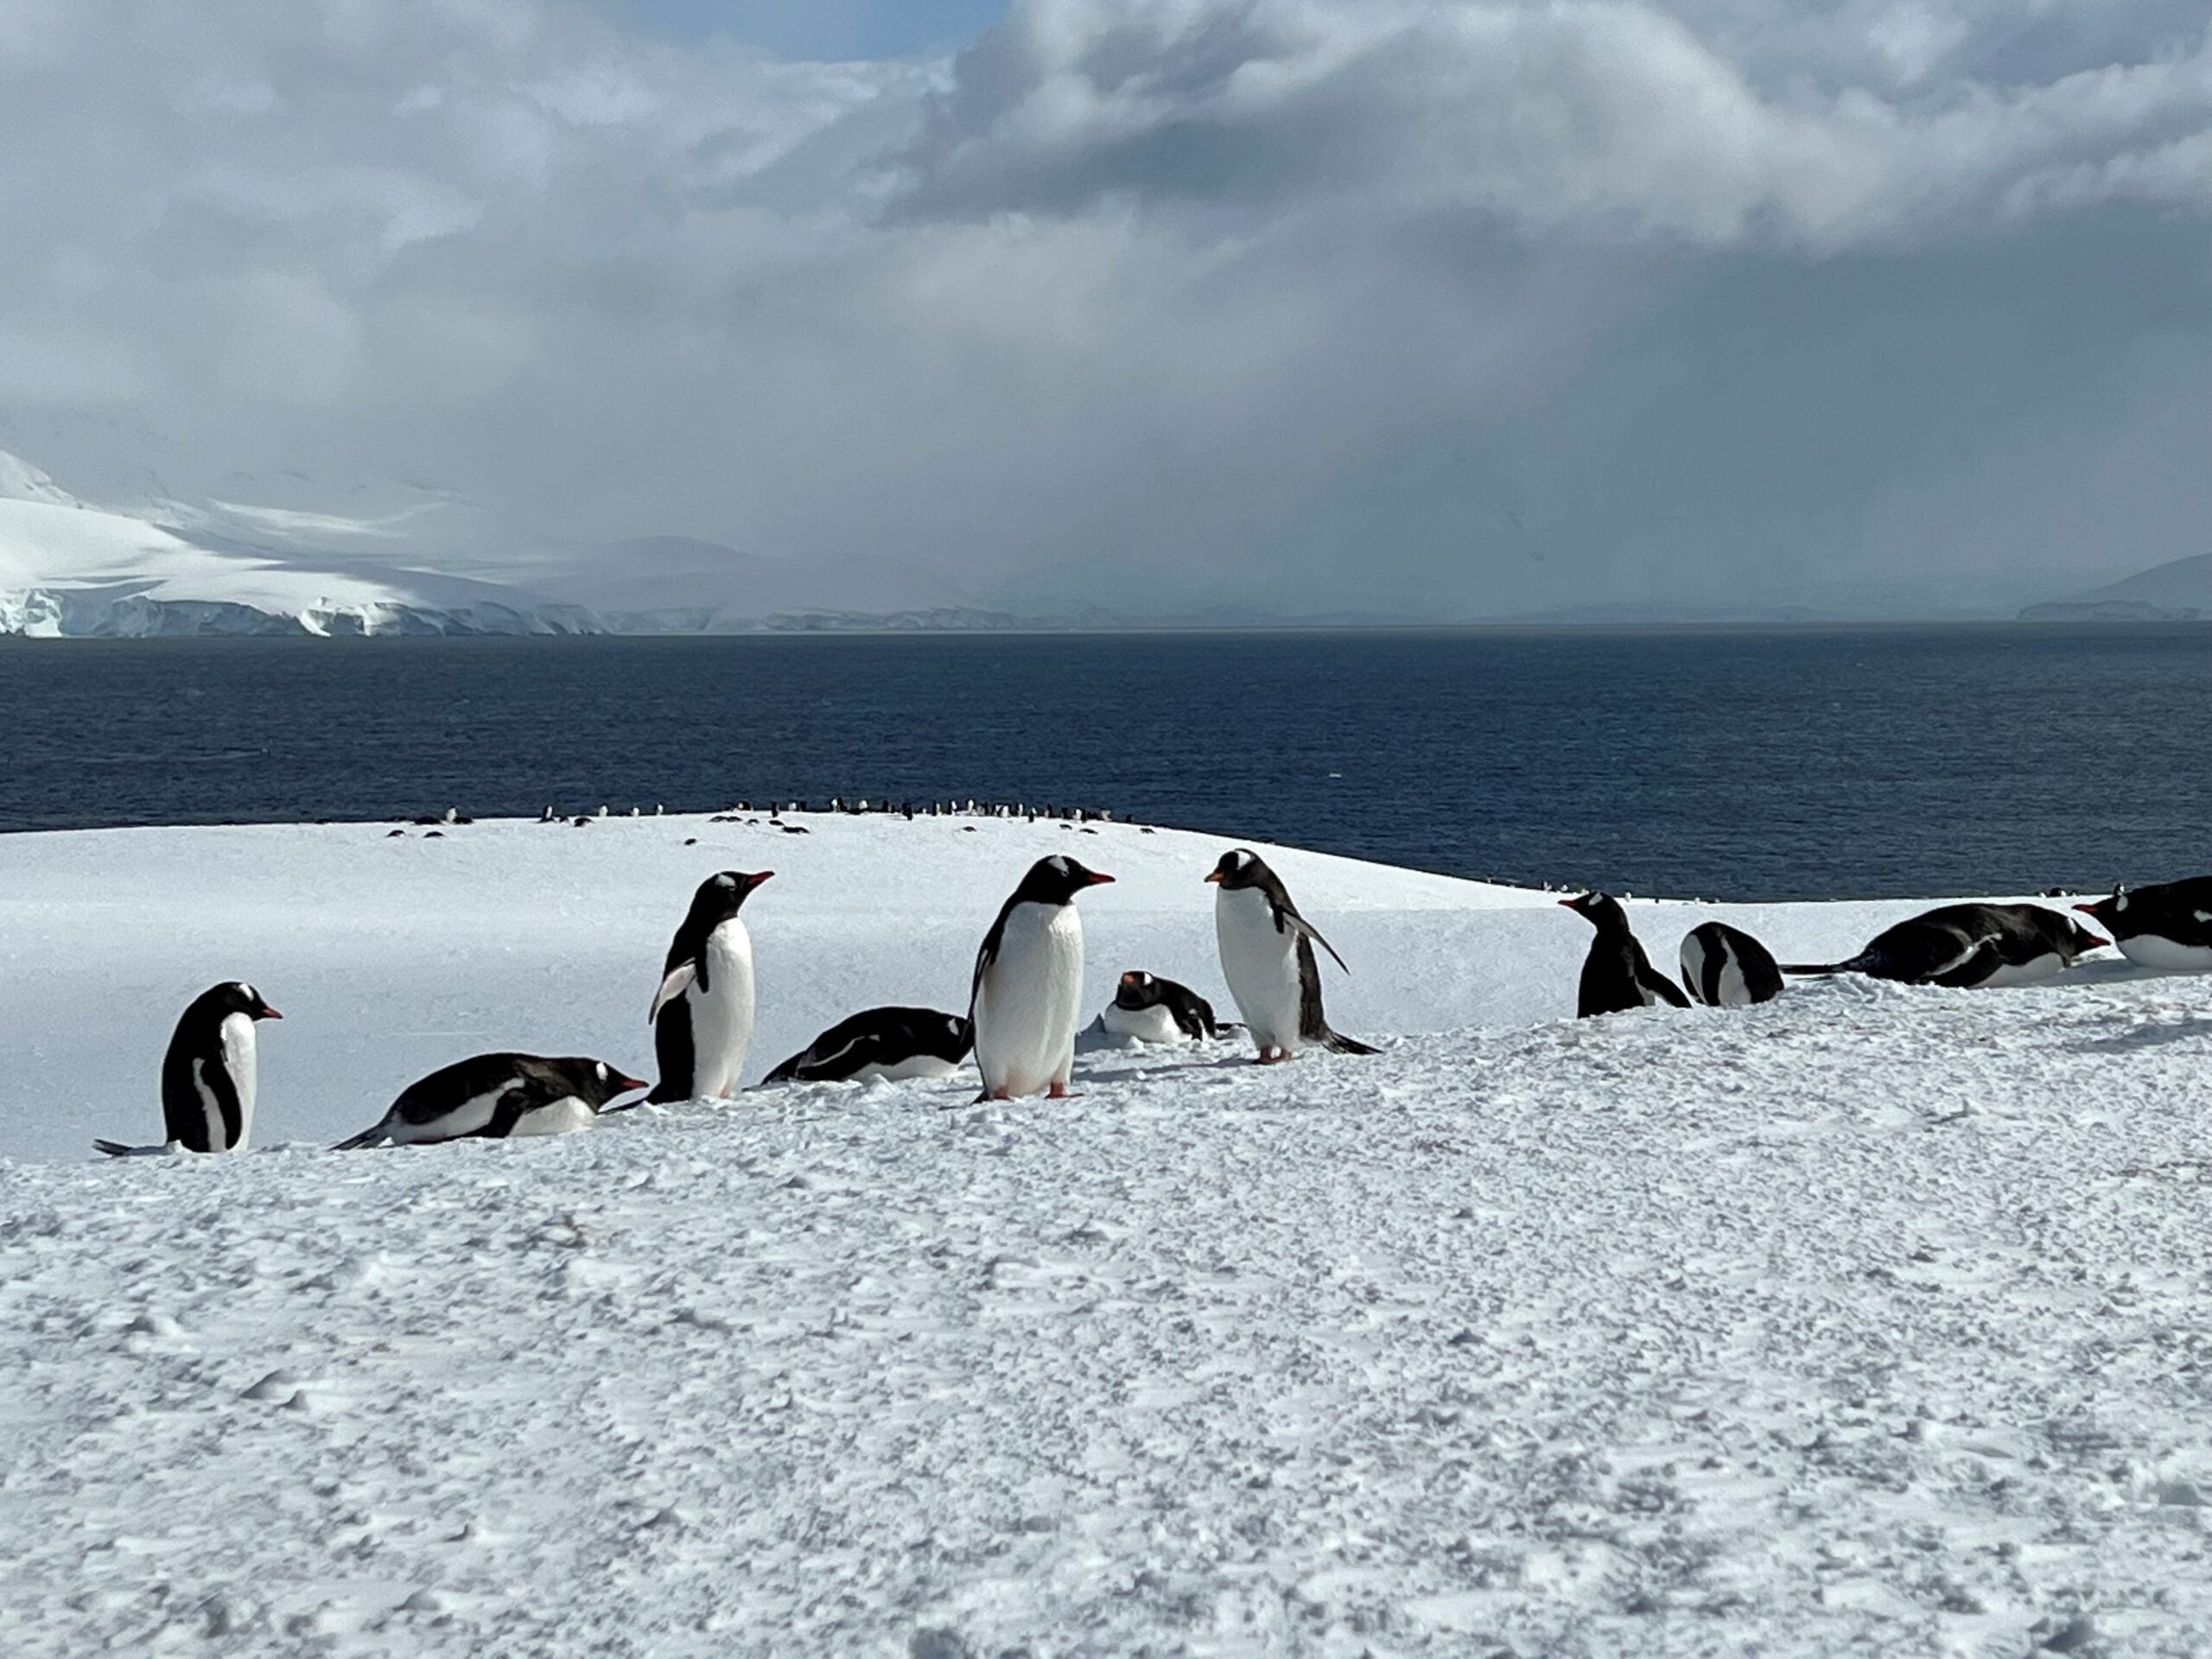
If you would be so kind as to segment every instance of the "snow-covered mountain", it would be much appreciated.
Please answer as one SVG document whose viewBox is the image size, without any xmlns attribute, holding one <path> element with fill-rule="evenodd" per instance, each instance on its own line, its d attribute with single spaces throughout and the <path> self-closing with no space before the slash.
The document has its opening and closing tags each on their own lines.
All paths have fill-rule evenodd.
<svg viewBox="0 0 2212 1659">
<path fill-rule="evenodd" d="M 727 632 L 810 626 L 817 619 L 904 620 L 974 614 L 970 597 L 928 573 L 887 557 L 796 562 L 683 537 L 651 537 L 605 543 L 556 541 L 534 534 L 493 511 L 446 492 L 386 480 L 340 486 L 290 474 L 229 477 L 200 495 L 172 492 L 151 473 L 120 483 L 106 502 L 82 499 L 29 460 L 0 449 L 0 634 L 129 637 L 163 634 L 528 633 Z"/>
<path fill-rule="evenodd" d="M 177 503 L 137 513 L 89 506 L 29 461 L 0 451 L 0 633 L 39 636 L 136 637 L 181 634 L 515 633 L 599 632 L 601 625 L 589 613 L 504 583 L 417 569 L 407 563 L 404 547 L 346 546 L 365 540 L 360 522 L 209 505 L 196 510 Z"/>
</svg>

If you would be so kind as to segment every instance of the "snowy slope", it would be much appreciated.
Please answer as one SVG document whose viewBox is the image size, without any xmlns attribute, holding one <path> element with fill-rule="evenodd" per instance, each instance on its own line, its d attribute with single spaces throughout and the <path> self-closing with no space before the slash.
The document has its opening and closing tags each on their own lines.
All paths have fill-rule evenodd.
<svg viewBox="0 0 2212 1659">
<path fill-rule="evenodd" d="M 968 1108 L 972 1083 L 760 1091 L 726 1109 L 628 1114 L 571 1139 L 338 1156 L 305 1144 L 241 1158 L 0 1164 L 0 1367 L 13 1454 L 0 1496 L 11 1555 L 0 1635 L 8 1652 L 816 1654 L 1925 1654 L 2197 1653 L 2212 1619 L 2212 1436 L 2205 1406 L 2212 982 L 2088 972 L 2031 991 L 1945 994 L 1847 982 L 1799 987 L 1766 1009 L 1563 1020 L 1588 930 L 1543 896 L 1272 850 L 1269 855 L 1355 970 L 1330 982 L 1334 1021 L 1389 1052 L 1256 1069 L 1234 1052 L 1085 1058 L 1076 1103 Z M 1085 897 L 1093 1005 L 1121 967 L 1147 965 L 1217 996 L 1205 872 L 1218 838 L 986 823 L 808 820 L 812 835 L 651 817 L 569 828 L 491 823 L 388 841 L 381 826 L 106 832 L 0 838 L 0 1026 L 15 1036 L 0 1129 L 14 1153 L 74 1158 L 92 1132 L 152 1133 L 152 1069 L 182 998 L 219 974 L 250 974 L 289 1017 L 264 1031 L 262 1134 L 296 1143 L 358 1128 L 424 1067 L 491 1043 L 582 1049 L 639 1064 L 654 969 L 692 883 L 720 866 L 778 870 L 750 906 L 764 999 L 754 1075 L 838 1013 L 889 996 L 959 1003 L 975 940 L 1027 859 L 1066 846 L 1122 880 Z M 1837 953 L 1910 905 L 1726 912 L 1789 955 Z M 1638 931 L 1662 960 L 1701 907 L 1637 906 Z"/>
</svg>

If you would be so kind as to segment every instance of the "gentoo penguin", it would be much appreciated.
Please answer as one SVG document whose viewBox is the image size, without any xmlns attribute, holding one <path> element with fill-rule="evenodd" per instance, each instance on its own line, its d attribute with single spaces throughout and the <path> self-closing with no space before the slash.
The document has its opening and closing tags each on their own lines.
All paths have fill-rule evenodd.
<svg viewBox="0 0 2212 1659">
<path fill-rule="evenodd" d="M 980 946 L 974 969 L 969 1013 L 982 1089 L 979 1101 L 1047 1092 L 1055 1100 L 1067 1096 L 1083 975 L 1083 931 L 1073 898 L 1084 888 L 1114 880 L 1064 855 L 1052 855 L 1035 862 L 1002 906 Z"/>
<path fill-rule="evenodd" d="M 664 976 L 649 1011 L 660 1077 L 648 1098 L 655 1103 L 726 1098 L 736 1091 L 749 1045 L 754 1015 L 754 976 L 749 933 L 737 914 L 747 896 L 773 874 L 723 871 L 702 882 L 666 955 Z"/>
<path fill-rule="evenodd" d="M 379 1144 L 426 1144 L 470 1137 L 502 1138 L 563 1134 L 585 1126 L 610 1100 L 647 1085 L 600 1060 L 580 1057 L 548 1058 L 511 1052 L 480 1054 L 435 1071 L 405 1089 L 377 1125 L 338 1144 L 334 1150 L 349 1150 Z"/>
<path fill-rule="evenodd" d="M 1653 967 L 1632 931 L 1621 903 L 1606 893 L 1594 892 L 1557 902 L 1575 912 L 1595 928 L 1596 933 L 1582 967 L 1579 986 L 1577 1018 L 1589 1018 L 1664 1002 L 1674 1007 L 1688 1007 L 1688 1000 L 1673 982 Z"/>
<path fill-rule="evenodd" d="M 1698 925 L 1682 940 L 1680 955 L 1682 982 L 1693 1000 L 1713 1007 L 1741 1007 L 1764 1002 L 1778 995 L 1783 987 L 1781 971 L 1771 954 L 1756 938 L 1717 920 Z"/>
<path fill-rule="evenodd" d="M 1217 943 L 1224 978 L 1257 1048 L 1259 1064 L 1288 1061 L 1303 1046 L 1317 1046 L 1341 1053 L 1373 1054 L 1378 1050 L 1332 1031 L 1325 1020 L 1315 944 L 1344 968 L 1342 957 L 1299 912 L 1281 881 L 1256 854 L 1243 849 L 1225 852 L 1204 880 L 1218 887 L 1216 905 Z"/>
<path fill-rule="evenodd" d="M 2061 913 L 2038 906 L 1962 903 L 1938 907 L 1882 931 L 1853 957 L 1833 964 L 1783 964 L 1783 972 L 1796 975 L 1863 974 L 1882 979 L 1959 988 L 2012 986 L 2035 982 L 2055 976 L 2079 957 L 2109 943 Z"/>
<path fill-rule="evenodd" d="M 2117 947 L 2131 962 L 2166 971 L 2212 972 L 2212 875 L 2133 888 L 2117 887 L 2111 897 L 2073 907 L 2099 922 L 2110 932 Z"/>
<path fill-rule="evenodd" d="M 1109 1034 L 1149 1044 L 1167 1044 L 1208 1039 L 1217 1035 L 1217 1024 L 1211 1005 L 1185 986 L 1137 969 L 1122 974 L 1114 1000 L 1099 1016 L 1102 1028 Z"/>
<path fill-rule="evenodd" d="M 211 987 L 186 1007 L 175 1027 L 162 1065 L 161 1090 L 166 1136 L 169 1145 L 200 1154 L 243 1151 L 249 1138 L 257 1096 L 257 1021 L 283 1018 L 249 983 L 227 982 Z M 111 1155 L 124 1155 L 140 1149 L 99 1139 L 94 1147 Z"/>
<path fill-rule="evenodd" d="M 778 1065 L 763 1081 L 770 1083 L 950 1077 L 954 1075 L 973 1046 L 974 1030 L 967 1017 L 919 1007 L 883 1007 L 858 1013 L 818 1034 L 804 1050 Z"/>
</svg>

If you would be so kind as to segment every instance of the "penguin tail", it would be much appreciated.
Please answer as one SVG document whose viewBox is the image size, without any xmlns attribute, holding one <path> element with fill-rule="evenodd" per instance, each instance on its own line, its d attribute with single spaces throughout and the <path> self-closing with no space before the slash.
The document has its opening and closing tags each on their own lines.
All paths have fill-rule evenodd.
<svg viewBox="0 0 2212 1659">
<path fill-rule="evenodd" d="M 331 1149 L 334 1151 L 346 1151 L 359 1149 L 372 1146 L 383 1139 L 385 1128 L 385 1122 L 381 1121 L 374 1126 L 334 1145 Z"/>
<path fill-rule="evenodd" d="M 95 1150 L 106 1155 L 119 1157 L 138 1155 L 142 1151 L 149 1150 L 133 1147 L 126 1144 L 109 1140 L 95 1138 L 92 1144 Z"/>
<path fill-rule="evenodd" d="M 1824 964 L 1801 964 L 1778 963 L 1779 971 L 1786 975 L 1800 976 L 1833 976 L 1854 970 L 1854 964 L 1848 963 Z"/>
<path fill-rule="evenodd" d="M 1332 1052 L 1363 1055 L 1373 1055 L 1381 1052 L 1379 1048 L 1344 1035 L 1331 1029 L 1325 1029 L 1321 1038 L 1321 1046 Z"/>
</svg>

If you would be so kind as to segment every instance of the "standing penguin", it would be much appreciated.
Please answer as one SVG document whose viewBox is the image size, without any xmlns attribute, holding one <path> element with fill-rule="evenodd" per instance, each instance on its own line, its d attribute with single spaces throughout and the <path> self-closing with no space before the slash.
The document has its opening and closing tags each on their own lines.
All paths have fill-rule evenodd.
<svg viewBox="0 0 2212 1659">
<path fill-rule="evenodd" d="M 645 1085 L 602 1061 L 583 1057 L 546 1058 L 510 1052 L 474 1055 L 429 1074 L 404 1089 L 376 1125 L 338 1144 L 333 1150 L 352 1150 L 376 1145 L 431 1144 L 464 1138 L 515 1138 L 565 1134 L 587 1126 L 609 1101 Z"/>
<path fill-rule="evenodd" d="M 663 981 L 650 1009 L 659 1077 L 648 1098 L 652 1103 L 727 1098 L 736 1090 L 752 1035 L 754 1013 L 754 975 L 749 933 L 737 914 L 747 896 L 773 874 L 723 871 L 702 882 L 667 953 Z"/>
<path fill-rule="evenodd" d="M 1337 1052 L 1373 1054 L 1378 1050 L 1332 1031 L 1326 1022 L 1314 944 L 1318 944 L 1348 972 L 1341 957 L 1299 912 L 1281 881 L 1255 853 L 1242 849 L 1224 853 L 1205 880 L 1217 885 L 1216 915 L 1217 944 L 1224 976 L 1255 1044 L 1261 1065 L 1287 1061 L 1304 1046 L 1319 1046 Z"/>
<path fill-rule="evenodd" d="M 243 1151 L 249 1138 L 257 1096 L 257 1021 L 283 1017 L 250 984 L 227 981 L 210 988 L 188 1005 L 178 1022 L 162 1065 L 161 1088 L 165 1130 L 168 1145 L 202 1154 Z M 99 1139 L 94 1147 L 112 1156 L 146 1150 Z"/>
<path fill-rule="evenodd" d="M 1579 988 L 1577 1018 L 1588 1018 L 1664 1002 L 1674 1007 L 1689 1006 L 1681 990 L 1650 964 L 1618 901 L 1605 893 L 1593 892 L 1559 902 L 1591 923 L 1597 931 L 1582 968 Z"/>
<path fill-rule="evenodd" d="M 978 1100 L 1002 1100 L 1044 1090 L 1055 1100 L 1068 1096 L 1083 975 L 1083 931 L 1072 900 L 1083 888 L 1114 880 L 1062 854 L 1033 863 L 1001 910 L 979 949 L 972 979 L 969 1017 L 974 1026 L 976 1058 L 983 1084 Z"/>
<path fill-rule="evenodd" d="M 1780 995 L 1783 978 L 1772 954 L 1758 941 L 1745 932 L 1719 921 L 1708 921 L 1692 930 L 1681 944 L 1680 959 L 1683 982 L 1693 1000 L 1713 1007 L 1743 1007 L 1764 1002 Z"/>
</svg>

